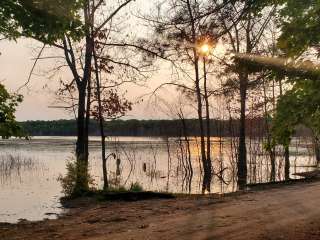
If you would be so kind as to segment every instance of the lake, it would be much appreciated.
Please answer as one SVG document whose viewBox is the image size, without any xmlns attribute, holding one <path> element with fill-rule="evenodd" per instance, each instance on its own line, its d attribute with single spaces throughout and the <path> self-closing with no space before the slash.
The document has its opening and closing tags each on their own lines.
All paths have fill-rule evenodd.
<svg viewBox="0 0 320 240">
<path fill-rule="evenodd" d="M 13 139 L 0 141 L 0 222 L 16 222 L 22 219 L 33 220 L 38 220 L 55 218 L 64 211 L 59 202 L 59 198 L 63 196 L 61 186 L 58 178 L 66 173 L 66 162 L 74 160 L 74 154 L 76 137 L 33 137 L 30 141 Z M 114 185 L 130 187 L 132 183 L 138 183 L 146 190 L 179 193 L 201 193 L 201 167 L 199 157 L 199 139 L 195 138 L 190 140 L 190 159 L 187 151 L 185 142 L 175 138 L 131 137 L 114 137 L 107 140 L 108 154 L 115 153 L 119 160 L 109 158 L 107 163 L 110 182 Z M 225 138 L 212 138 L 212 152 L 214 176 L 212 182 L 212 193 L 224 193 L 237 191 L 236 174 L 236 156 L 235 152 L 237 139 Z M 263 141 L 256 139 L 250 139 L 247 144 L 248 152 L 248 183 L 261 183 L 270 181 L 270 165 L 268 156 L 263 149 Z M 295 173 L 313 170 L 316 163 L 311 143 L 305 139 L 294 139 L 290 151 L 290 174 L 291 178 L 298 178 Z M 95 181 L 94 187 L 102 188 L 102 169 L 99 137 L 90 137 L 90 172 Z M 276 181 L 284 180 L 284 160 L 280 149 L 278 149 L 276 165 Z"/>
</svg>

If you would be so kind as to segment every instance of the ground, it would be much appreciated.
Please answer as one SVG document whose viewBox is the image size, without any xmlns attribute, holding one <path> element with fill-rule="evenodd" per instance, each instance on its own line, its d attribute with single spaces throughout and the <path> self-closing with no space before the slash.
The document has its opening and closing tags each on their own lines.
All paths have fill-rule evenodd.
<svg viewBox="0 0 320 240">
<path fill-rule="evenodd" d="M 227 196 L 218 198 L 210 196 L 180 197 L 176 199 L 158 199 L 132 202 L 88 202 L 87 198 L 76 203 L 68 213 L 56 220 L 47 220 L 39 222 L 22 222 L 18 224 L 0 224 L 0 240 L 7 240 L 23 239 L 30 240 L 50 239 L 83 240 L 128 240 L 132 239 L 143 240 L 177 240 L 211 240 L 247 240 L 266 239 L 311 240 L 320 239 L 320 182 L 300 183 L 274 188 Z"/>
</svg>

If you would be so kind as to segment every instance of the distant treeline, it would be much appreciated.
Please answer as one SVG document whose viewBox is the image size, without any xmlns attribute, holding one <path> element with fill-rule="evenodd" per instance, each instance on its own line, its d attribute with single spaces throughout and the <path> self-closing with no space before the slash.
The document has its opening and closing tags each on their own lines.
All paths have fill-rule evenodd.
<svg viewBox="0 0 320 240">
<path fill-rule="evenodd" d="M 185 131 L 190 136 L 199 136 L 199 122 L 195 119 L 186 119 L 184 124 L 183 124 L 182 120 L 118 120 L 110 121 L 105 123 L 105 132 L 107 136 L 183 136 Z M 55 120 L 53 121 L 32 121 L 20 122 L 20 124 L 26 133 L 31 136 L 76 136 L 76 120 Z M 238 127 L 239 121 L 237 120 L 228 121 L 224 120 L 211 120 L 211 136 L 221 136 L 225 137 L 232 136 L 238 136 Z M 260 118 L 261 119 L 251 119 L 247 120 L 247 136 L 261 136 L 265 134 L 265 120 Z M 90 124 L 89 133 L 92 136 L 99 136 L 99 126 L 96 121 L 92 120 Z M 299 129 L 299 135 L 305 135 L 308 131 L 305 129 Z M 185 125 L 185 130 L 183 127 Z"/>
</svg>

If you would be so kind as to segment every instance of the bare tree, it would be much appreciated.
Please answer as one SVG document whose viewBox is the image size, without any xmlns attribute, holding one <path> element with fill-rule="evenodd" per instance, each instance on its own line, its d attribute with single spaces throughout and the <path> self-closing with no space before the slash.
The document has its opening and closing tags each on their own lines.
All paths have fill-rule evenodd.
<svg viewBox="0 0 320 240">
<path fill-rule="evenodd" d="M 175 70 L 175 79 L 168 83 L 161 85 L 161 87 L 170 85 L 176 87 L 187 95 L 192 96 L 196 104 L 197 119 L 199 124 L 201 160 L 204 172 L 202 188 L 202 192 L 210 192 L 212 176 L 212 172 L 210 132 L 209 96 L 207 87 L 206 68 L 204 63 L 204 75 L 202 76 L 200 48 L 200 44 L 205 40 L 214 41 L 222 35 L 221 29 L 216 29 L 214 24 L 208 23 L 207 19 L 210 14 L 214 14 L 224 7 L 225 3 L 211 5 L 208 1 L 178 0 L 173 1 L 166 1 L 159 5 L 157 15 L 143 18 L 151 24 L 158 36 L 154 42 L 167 53 L 167 57 L 173 65 Z M 204 115 L 203 111 L 204 107 L 206 115 L 206 129 L 203 121 Z M 207 136 L 207 143 L 204 137 Z"/>
<path fill-rule="evenodd" d="M 223 28 L 226 35 L 225 42 L 229 44 L 231 52 L 235 54 L 244 53 L 242 54 L 260 53 L 258 47 L 265 30 L 273 15 L 275 8 L 265 9 L 265 12 L 262 17 L 258 14 L 263 10 L 257 11 L 253 7 L 251 1 L 231 1 L 228 5 L 223 8 L 219 13 L 214 15 L 211 20 Z M 239 134 L 238 157 L 237 165 L 238 167 L 238 179 L 239 187 L 243 188 L 247 182 L 247 162 L 246 139 L 246 122 L 247 98 L 248 90 L 255 81 L 257 76 L 251 75 L 247 65 L 236 63 L 230 70 L 238 76 L 233 82 L 229 82 L 232 86 L 236 86 L 239 90 L 240 102 L 240 119 Z M 213 0 L 213 4 L 215 4 L 219 1 Z"/>
<path fill-rule="evenodd" d="M 127 6 L 133 0 L 125 0 L 121 1 L 117 4 L 109 4 L 108 6 L 104 0 L 86 0 L 83 4 L 83 22 L 85 37 L 77 41 L 72 40 L 67 34 L 65 35 L 61 45 L 57 44 L 54 46 L 63 49 L 65 59 L 74 79 L 69 84 L 68 86 L 75 85 L 77 90 L 77 97 L 73 99 L 77 99 L 77 142 L 76 146 L 77 168 L 78 170 L 76 184 L 74 191 L 74 194 L 78 194 L 87 189 L 88 189 L 88 179 L 83 178 L 88 175 L 80 172 L 87 172 L 88 168 L 88 157 L 89 153 L 88 148 L 88 132 L 90 120 L 92 89 L 93 84 L 92 79 L 93 72 L 96 61 L 94 61 L 95 46 L 97 41 L 107 37 L 104 33 L 108 31 L 109 24 L 119 12 Z"/>
</svg>

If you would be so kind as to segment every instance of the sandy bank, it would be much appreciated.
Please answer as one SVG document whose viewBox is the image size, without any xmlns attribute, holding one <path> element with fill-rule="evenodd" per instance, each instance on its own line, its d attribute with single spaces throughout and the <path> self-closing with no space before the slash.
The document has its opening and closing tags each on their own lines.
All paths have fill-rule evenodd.
<svg viewBox="0 0 320 240">
<path fill-rule="evenodd" d="M 76 203 L 69 213 L 56 220 L 47 220 L 39 222 L 24 222 L 17 224 L 0 224 L 0 240 L 26 239 L 31 240 L 48 239 L 109 240 L 118 239 L 125 240 L 136 239 L 140 240 L 149 239 L 153 240 L 168 239 L 196 239 L 207 240 L 211 239 L 218 240 L 270 239 L 274 240 L 281 239 L 299 240 L 306 239 L 311 240 L 320 238 L 320 182 L 298 183 L 286 186 L 219 198 L 207 197 L 180 197 L 176 199 L 159 199 L 130 202 L 107 202 L 99 203 L 85 199 Z"/>
</svg>

